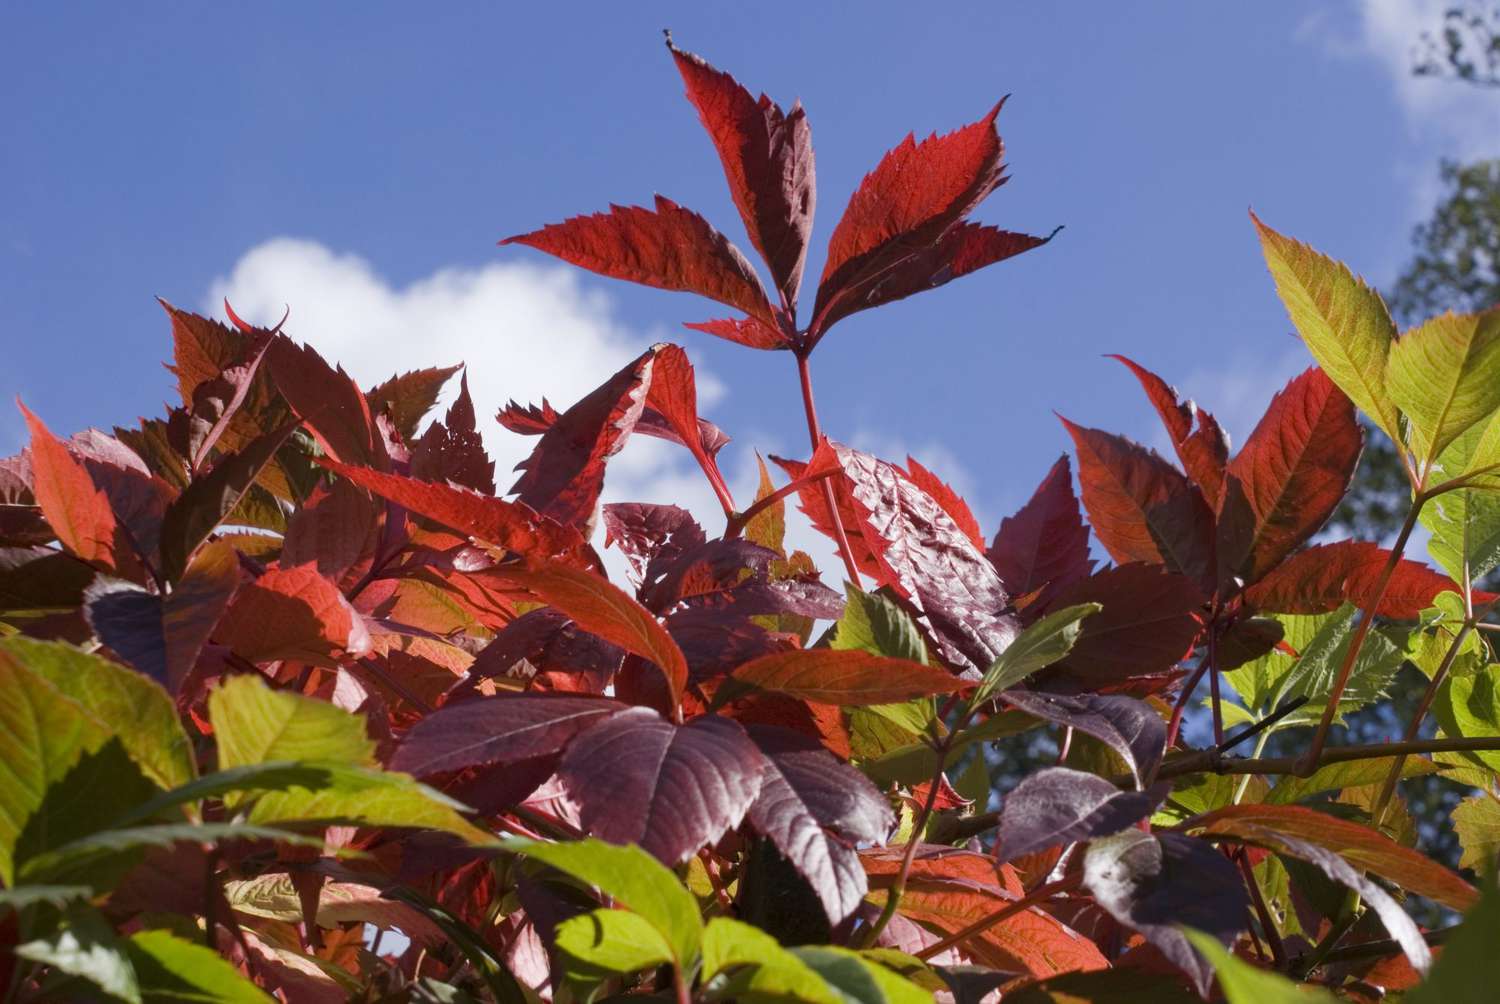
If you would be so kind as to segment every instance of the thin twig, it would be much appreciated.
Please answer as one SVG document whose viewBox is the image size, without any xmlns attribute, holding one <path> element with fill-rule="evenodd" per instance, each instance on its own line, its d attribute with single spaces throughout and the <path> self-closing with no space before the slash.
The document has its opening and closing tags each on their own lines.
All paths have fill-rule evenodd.
<svg viewBox="0 0 1500 1004">
<path fill-rule="evenodd" d="M 822 484 L 824 499 L 828 511 L 830 524 L 850 581 L 855 587 L 860 587 L 862 582 L 838 509 L 833 486 L 827 479 Z M 796 357 L 802 394 L 810 441 L 811 450 L 815 453 L 823 439 L 817 414 L 807 352 L 796 352 Z"/>
</svg>

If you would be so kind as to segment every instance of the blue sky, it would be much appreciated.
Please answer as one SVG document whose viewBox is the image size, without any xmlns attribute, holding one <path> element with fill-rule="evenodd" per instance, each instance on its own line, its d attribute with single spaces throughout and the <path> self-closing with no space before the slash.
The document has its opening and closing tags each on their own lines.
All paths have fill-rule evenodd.
<svg viewBox="0 0 1500 1004">
<path fill-rule="evenodd" d="M 1012 179 L 978 211 L 982 221 L 1035 232 L 1067 225 L 1054 244 L 941 289 L 843 322 L 814 356 L 820 407 L 829 434 L 891 455 L 906 450 L 960 484 L 992 533 L 1068 443 L 1052 412 L 1153 440 L 1152 419 L 1127 373 L 1100 355 L 1120 351 L 1157 370 L 1244 435 L 1278 383 L 1306 365 L 1262 266 L 1245 210 L 1342 258 L 1378 283 L 1393 277 L 1432 198 L 1438 159 L 1497 153 L 1496 97 L 1406 76 L 1409 47 L 1440 5 L 1371 0 L 1327 5 L 1112 4 L 831 4 L 483 5 L 312 4 L 96 6 L 89 16 L 39 3 L 11 8 L 0 44 L 0 95 L 8 114 L 0 165 L 0 327 L 5 343 L 0 396 L 21 396 L 60 433 L 156 413 L 170 393 L 168 325 L 152 296 L 206 310 L 225 292 L 246 315 L 273 322 L 290 305 L 289 329 L 372 381 L 396 368 L 468 360 L 482 407 L 545 393 L 565 404 L 655 339 L 685 343 L 712 393 L 708 413 L 735 438 L 729 465 L 743 485 L 754 446 L 787 453 L 806 449 L 791 359 L 716 342 L 677 325 L 722 314 L 707 302 L 561 271 L 540 255 L 494 241 L 573 214 L 664 194 L 695 208 L 747 248 L 712 151 L 661 43 L 660 31 L 785 104 L 800 96 L 810 112 L 820 186 L 811 275 L 821 266 L 821 248 L 858 179 L 908 131 L 946 130 L 981 116 L 1001 94 L 1013 95 L 1000 118 Z M 679 457 L 656 444 L 631 445 L 611 491 L 696 501 L 707 497 Z M 10 407 L 0 417 L 0 452 L 21 445 Z M 520 455 L 495 436 L 503 461 Z"/>
</svg>

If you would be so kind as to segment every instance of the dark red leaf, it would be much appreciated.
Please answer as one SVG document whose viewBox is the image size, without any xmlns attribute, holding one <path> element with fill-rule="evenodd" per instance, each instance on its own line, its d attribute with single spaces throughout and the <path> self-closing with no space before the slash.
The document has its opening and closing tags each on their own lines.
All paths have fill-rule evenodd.
<svg viewBox="0 0 1500 1004">
<path fill-rule="evenodd" d="M 1035 595 L 1026 610 L 1044 609 L 1059 590 L 1089 575 L 1095 563 L 1089 556 L 1089 533 L 1082 520 L 1077 499 L 1074 495 L 1068 456 L 1064 454 L 1052 467 L 1026 504 L 1012 516 L 1004 518 L 987 554 L 1009 592 L 1018 598 Z"/>
<path fill-rule="evenodd" d="M 1193 580 L 1152 564 L 1134 563 L 1105 569 L 1063 590 L 1055 599 L 1056 609 L 1088 602 L 1101 603 L 1103 610 L 1083 620 L 1081 633 L 1063 663 L 1067 671 L 1097 684 L 1122 680 L 1129 677 L 1161 673 L 1171 669 L 1189 653 L 1202 626 L 1201 613 L 1205 601 L 1201 590 Z"/>
<path fill-rule="evenodd" d="M 575 736 L 625 709 L 624 705 L 606 698 L 553 695 L 501 694 L 494 697 L 477 699 L 443 707 L 421 719 L 406 735 L 391 762 L 391 769 L 422 776 L 484 764 L 508 764 L 556 753 L 564 749 Z"/>
<path fill-rule="evenodd" d="M 72 554 L 107 570 L 125 573 L 137 566 L 105 493 L 94 481 L 85 467 L 24 405 L 19 405 L 30 431 L 31 488 L 37 503 L 58 541 Z"/>
<path fill-rule="evenodd" d="M 983 533 L 969 506 L 957 492 L 934 473 L 922 465 L 914 458 L 908 455 L 905 473 L 912 482 L 936 501 L 965 535 L 980 549 L 984 548 Z"/>
<path fill-rule="evenodd" d="M 857 650 L 795 649 L 763 656 L 738 667 L 731 677 L 738 683 L 764 691 L 779 693 L 809 701 L 842 706 L 861 706 L 896 703 L 940 693 L 950 693 L 963 688 L 966 684 L 943 669 L 905 660 L 880 656 Z"/>
<path fill-rule="evenodd" d="M 346 477 L 335 480 L 330 486 L 318 485 L 302 505 L 288 518 L 280 559 L 287 566 L 314 563 L 321 573 L 336 581 L 363 559 L 371 558 L 379 536 L 379 517 L 381 506 L 351 480 Z"/>
<path fill-rule="evenodd" d="M 1139 561 L 1156 563 L 1200 581 L 1210 581 L 1213 573 L 1213 515 L 1199 490 L 1179 471 L 1156 453 L 1122 437 L 1062 420 L 1075 442 L 1079 459 L 1079 475 L 1083 502 L 1096 535 L 1115 561 L 1122 564 Z"/>
<path fill-rule="evenodd" d="M 546 557 L 575 555 L 583 546 L 583 539 L 576 529 L 539 515 L 526 504 L 481 495 L 461 488 L 427 482 L 350 465 L 324 460 L 323 465 L 358 485 L 411 511 L 489 544 L 523 555 Z"/>
<path fill-rule="evenodd" d="M 294 421 L 254 439 L 241 450 L 221 457 L 210 472 L 194 477 L 188 487 L 168 506 L 162 521 L 160 549 L 162 571 L 167 580 L 175 580 L 186 566 L 194 551 L 230 514 L 299 422 Z"/>
<path fill-rule="evenodd" d="M 197 664 L 198 658 L 238 589 L 241 579 L 238 554 L 229 543 L 219 540 L 199 548 L 180 579 L 163 600 L 161 616 L 165 647 L 166 685 L 173 694 L 179 689 Z"/>
<path fill-rule="evenodd" d="M 1031 774 L 1005 796 L 998 835 L 997 860 L 1004 863 L 1037 851 L 1123 830 L 1151 814 L 1170 791 L 1170 784 L 1158 784 L 1143 792 L 1123 792 L 1103 777 L 1061 767 L 1051 767 Z"/>
<path fill-rule="evenodd" d="M 730 75 L 712 67 L 696 55 L 679 50 L 668 42 L 688 95 L 719 154 L 733 198 L 752 241 L 767 264 L 786 305 L 795 310 L 815 204 L 814 158 L 807 119 L 799 103 L 788 114 L 763 94 L 757 100 Z"/>
<path fill-rule="evenodd" d="M 617 587 L 598 575 L 555 562 L 527 567 L 519 564 L 500 566 L 497 571 L 544 602 L 570 617 L 582 628 L 656 665 L 665 675 L 672 703 L 680 700 L 688 678 L 688 668 L 683 654 L 671 637 L 651 613 Z"/>
<path fill-rule="evenodd" d="M 669 865 L 676 865 L 738 825 L 761 791 L 765 760 L 738 723 L 715 715 L 701 716 L 682 726 L 672 724 L 646 708 L 632 708 L 615 715 L 576 737 L 565 752 L 558 774 L 578 808 L 584 829 L 612 843 L 636 843 Z"/>
<path fill-rule="evenodd" d="M 832 924 L 838 924 L 857 908 L 868 888 L 865 872 L 853 847 L 858 842 L 882 842 L 896 821 L 888 800 L 859 772 L 804 736 L 774 726 L 748 726 L 749 733 L 766 758 L 761 792 L 748 811 L 748 823 L 770 840 L 816 891 Z"/>
<path fill-rule="evenodd" d="M 74 556 L 50 547 L 32 546 L 0 549 L 0 609 L 76 608 L 81 605 L 83 591 L 95 577 L 95 569 Z"/>
<path fill-rule="evenodd" d="M 525 472 L 509 490 L 523 503 L 565 525 L 580 527 L 590 524 L 604 481 L 606 460 L 620 450 L 640 417 L 650 385 L 656 350 L 648 350 L 562 414 L 541 437 L 531 455 L 517 467 Z"/>
<path fill-rule="evenodd" d="M 411 475 L 422 480 L 452 482 L 492 495 L 495 491 L 495 463 L 488 457 L 476 427 L 476 418 L 465 375 L 461 379 L 460 392 L 442 422 L 433 422 L 413 446 L 411 452 Z"/>
<path fill-rule="evenodd" d="M 254 581 L 241 586 L 214 633 L 215 639 L 253 663 L 292 659 L 328 666 L 336 665 L 337 656 L 358 656 L 370 650 L 370 637 L 364 621 L 334 584 L 310 566 L 270 570 Z"/>
<path fill-rule="evenodd" d="M 726 340 L 757 349 L 770 350 L 790 349 L 794 346 L 778 328 L 754 317 L 723 319 L 683 324 L 687 328 L 704 332 Z"/>
<path fill-rule="evenodd" d="M 677 506 L 640 503 L 617 503 L 603 506 L 603 519 L 606 531 L 605 546 L 615 545 L 626 557 L 634 583 L 639 586 L 658 577 L 647 573 L 652 564 L 670 565 L 684 554 L 706 543 L 704 531 L 688 511 Z"/>
<path fill-rule="evenodd" d="M 576 693 L 602 694 L 618 670 L 625 654 L 622 649 L 582 629 L 565 615 L 550 606 L 526 612 L 508 624 L 478 654 L 469 669 L 468 685 L 458 688 L 466 693 L 478 681 L 491 678 L 529 679 L 534 673 L 538 681 L 532 685 L 549 684 L 556 689 Z"/>
<path fill-rule="evenodd" d="M 1056 724 L 1076 729 L 1101 741 L 1122 758 L 1135 776 L 1138 786 L 1144 788 L 1152 780 L 1165 752 L 1167 725 L 1150 705 L 1134 698 L 1114 695 L 1063 695 L 1012 689 L 1001 694 L 1002 699 L 1020 711 Z"/>
<path fill-rule="evenodd" d="M 876 563 L 877 585 L 889 585 L 915 608 L 948 662 L 982 671 L 1010 644 L 1018 629 L 1003 582 L 978 546 L 965 534 L 936 501 L 895 466 L 863 453 L 832 443 L 833 456 L 841 468 L 840 487 L 847 492 L 854 521 L 845 525 L 857 532 Z M 820 494 L 813 485 L 803 496 L 805 506 L 808 495 Z"/>
<path fill-rule="evenodd" d="M 1276 566 L 1287 554 L 1307 541 L 1328 519 L 1348 488 L 1364 442 L 1351 401 L 1320 369 L 1313 367 L 1291 381 L 1275 398 L 1252 434 L 1229 465 L 1219 518 L 1218 551 L 1222 577 L 1234 576 L 1252 584 Z"/>
<path fill-rule="evenodd" d="M 1123 355 L 1111 355 L 1129 368 L 1136 377 L 1161 418 L 1185 471 L 1203 493 L 1210 507 L 1217 509 L 1221 495 L 1229 448 L 1228 439 L 1212 414 L 1199 408 L 1191 401 L 1181 402 L 1175 390 L 1158 376 Z"/>
<path fill-rule="evenodd" d="M 661 196 L 655 197 L 655 211 L 641 207 L 612 205 L 609 212 L 575 217 L 533 232 L 504 239 L 500 244 L 524 244 L 600 274 L 660 288 L 697 293 L 736 308 L 775 327 L 777 320 L 752 266 L 738 249 L 699 215 Z"/>
<path fill-rule="evenodd" d="M 1149 834 L 1132 828 L 1111 837 L 1090 842 L 1083 864 L 1084 885 L 1103 909 L 1121 923 L 1137 930 L 1188 975 L 1205 999 L 1213 982 L 1213 967 L 1198 955 L 1181 931 L 1183 925 L 1203 931 L 1230 945 L 1242 929 L 1249 901 L 1237 868 L 1209 842 L 1173 833 Z"/>
<path fill-rule="evenodd" d="M 1313 614 L 1330 612 L 1347 600 L 1366 610 L 1391 553 L 1370 542 L 1343 541 L 1330 544 L 1314 545 L 1288 557 L 1245 591 L 1246 602 L 1258 610 L 1280 613 Z M 1458 591 L 1459 587 L 1445 575 L 1421 563 L 1401 558 L 1375 612 L 1378 616 L 1410 620 L 1432 605 L 1437 595 L 1444 591 Z"/>
<path fill-rule="evenodd" d="M 1224 807 L 1189 821 L 1194 832 L 1232 836 L 1248 835 L 1248 828 L 1259 827 L 1283 836 L 1300 839 L 1337 853 L 1356 866 L 1380 875 L 1401 887 L 1459 911 L 1468 910 L 1479 897 L 1475 889 L 1449 869 L 1415 849 L 1402 846 L 1375 829 L 1304 806 L 1288 805 L 1245 804 Z"/>
<path fill-rule="evenodd" d="M 886 273 L 877 275 L 830 303 L 829 308 L 819 319 L 822 331 L 848 315 L 942 286 L 955 279 L 1048 243 L 1055 234 L 1039 237 L 972 223 L 959 223 L 946 232 L 935 244 L 912 253 L 895 264 Z"/>
<path fill-rule="evenodd" d="M 863 298 L 869 287 L 907 259 L 931 247 L 1002 182 L 1003 144 L 994 126 L 1002 101 L 984 119 L 942 136 L 933 135 L 919 143 L 910 135 L 884 157 L 856 190 L 831 237 L 817 297 L 812 328 L 814 339 L 826 329 L 825 314 L 844 313 L 840 300 Z"/>
<path fill-rule="evenodd" d="M 342 369 L 330 366 L 311 346 L 300 346 L 285 336 L 278 336 L 269 349 L 267 361 L 276 385 L 287 403 L 315 437 L 327 455 L 335 461 L 386 470 L 389 465 L 387 454 L 364 393 Z"/>
<path fill-rule="evenodd" d="M 371 412 L 377 415 L 385 414 L 404 441 L 412 441 L 421 421 L 433 408 L 442 389 L 450 378 L 463 367 L 452 366 L 439 368 L 427 368 L 393 376 L 364 393 Z"/>
</svg>

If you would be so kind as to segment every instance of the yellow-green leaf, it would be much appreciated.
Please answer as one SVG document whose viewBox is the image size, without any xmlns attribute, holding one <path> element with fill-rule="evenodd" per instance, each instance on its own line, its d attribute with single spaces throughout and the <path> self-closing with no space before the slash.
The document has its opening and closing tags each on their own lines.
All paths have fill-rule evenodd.
<svg viewBox="0 0 1500 1004">
<path fill-rule="evenodd" d="M 631 973 L 672 961 L 672 949 L 652 924 L 639 915 L 626 910 L 601 908 L 570 918 L 557 926 L 556 947 L 587 971 L 579 974 L 594 978 L 601 973 L 620 974 Z"/>
<path fill-rule="evenodd" d="M 216 689 L 209 697 L 209 712 L 218 746 L 220 769 L 276 761 L 325 761 L 358 765 L 374 765 L 374 743 L 368 736 L 364 719 L 327 702 L 284 691 L 274 691 L 259 676 L 237 675 Z"/>
<path fill-rule="evenodd" d="M 1392 401 L 1408 416 L 1414 453 L 1424 462 L 1435 458 L 1460 435 L 1474 427 L 1500 407 L 1500 309 L 1477 315 L 1443 314 L 1404 334 L 1390 349 L 1385 381 Z"/>
</svg>

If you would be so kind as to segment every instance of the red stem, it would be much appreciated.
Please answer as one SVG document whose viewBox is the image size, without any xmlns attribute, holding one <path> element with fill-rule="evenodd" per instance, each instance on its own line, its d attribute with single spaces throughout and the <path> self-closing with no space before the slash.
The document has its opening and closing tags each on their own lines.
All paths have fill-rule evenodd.
<svg viewBox="0 0 1500 1004">
<path fill-rule="evenodd" d="M 1198 684 L 1211 665 L 1206 654 L 1198 666 L 1186 682 L 1175 704 L 1170 720 L 1166 740 L 1166 748 L 1169 749 L 1176 744 L 1186 706 Z"/>
<path fill-rule="evenodd" d="M 837 502 L 832 484 L 824 479 L 823 484 L 823 495 L 839 552 L 845 564 L 850 583 L 859 588 L 862 583 L 858 569 L 853 559 L 851 548 L 838 511 Z M 817 415 L 811 377 L 808 355 L 798 351 L 796 356 L 805 413 L 808 427 L 811 451 L 816 452 L 823 439 Z"/>
</svg>

